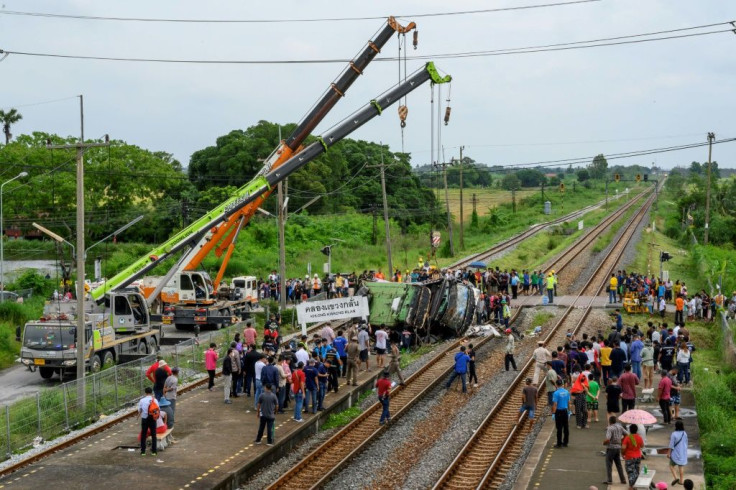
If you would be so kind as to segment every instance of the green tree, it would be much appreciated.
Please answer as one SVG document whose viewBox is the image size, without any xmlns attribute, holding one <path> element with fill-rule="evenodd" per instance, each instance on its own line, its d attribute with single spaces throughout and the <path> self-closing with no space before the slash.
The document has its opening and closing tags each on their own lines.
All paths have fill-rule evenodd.
<svg viewBox="0 0 736 490">
<path fill-rule="evenodd" d="M 699 162 L 695 161 L 692 161 L 690 167 L 690 173 L 693 174 L 698 175 L 702 175 L 703 173 L 703 168 Z"/>
<path fill-rule="evenodd" d="M 12 135 L 10 131 L 12 123 L 14 124 L 22 119 L 22 115 L 14 108 L 12 108 L 8 111 L 0 110 L 0 122 L 2 122 L 3 127 L 3 131 L 5 135 L 6 145 L 11 141 Z"/>
<path fill-rule="evenodd" d="M 521 183 L 516 173 L 511 173 L 504 176 L 501 181 L 501 188 L 508 190 L 517 190 L 521 188 Z"/>
<path fill-rule="evenodd" d="M 588 167 L 590 178 L 595 179 L 603 179 L 606 175 L 608 167 L 608 162 L 603 154 L 599 154 L 594 158 L 592 162 Z"/>
<path fill-rule="evenodd" d="M 584 182 L 588 180 L 589 180 L 590 176 L 589 170 L 585 169 L 579 169 L 576 174 L 578 182 Z"/>
</svg>

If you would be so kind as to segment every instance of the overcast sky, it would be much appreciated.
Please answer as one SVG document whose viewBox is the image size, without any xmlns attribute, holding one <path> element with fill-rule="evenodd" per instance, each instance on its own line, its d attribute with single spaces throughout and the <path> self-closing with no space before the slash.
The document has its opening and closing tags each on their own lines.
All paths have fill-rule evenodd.
<svg viewBox="0 0 736 490">
<path fill-rule="evenodd" d="M 735 137 L 736 34 L 726 33 L 682 39 L 568 51 L 438 60 L 437 66 L 454 77 L 451 90 L 452 117 L 449 126 L 442 126 L 442 142 L 447 160 L 464 144 L 466 155 L 486 164 L 509 164 L 573 158 L 703 142 L 710 130 L 720 139 Z M 297 122 L 345 65 L 341 64 L 217 65 L 142 63 L 41 58 L 11 55 L 0 63 L 0 108 L 18 107 L 24 119 L 12 128 L 15 135 L 38 130 L 72 136 L 79 133 L 77 98 L 36 105 L 29 104 L 84 94 L 87 138 L 109 135 L 149 149 L 171 152 L 186 166 L 193 151 L 215 144 L 217 136 L 267 120 L 280 123 Z M 102 21 L 0 15 L 0 48 L 5 50 L 80 55 L 151 58 L 247 60 L 352 58 L 381 26 L 381 20 L 306 23 L 202 24 Z M 736 2 L 729 0 L 604 0 L 567 6 L 480 14 L 417 18 L 420 49 L 409 54 L 426 55 L 553 44 L 652 32 L 736 20 Z M 374 0 L 370 2 L 281 0 L 268 2 L 136 1 L 117 2 L 0 0 L 0 10 L 125 17 L 209 19 L 275 19 L 406 15 L 551 3 L 555 0 L 417 1 Z M 373 62 L 315 133 L 319 134 L 397 82 L 397 61 Z M 410 95 L 408 125 L 404 132 L 405 150 L 412 153 L 415 166 L 430 162 L 430 90 L 427 84 Z M 395 106 L 354 133 L 351 137 L 388 143 L 394 151 L 402 149 L 399 123 Z M 707 159 L 707 147 L 608 162 L 669 167 Z M 714 145 L 714 159 L 723 167 L 736 167 L 736 142 Z M 396 56 L 396 38 L 385 47 L 383 56 Z M 410 73 L 425 62 L 408 60 Z"/>
</svg>

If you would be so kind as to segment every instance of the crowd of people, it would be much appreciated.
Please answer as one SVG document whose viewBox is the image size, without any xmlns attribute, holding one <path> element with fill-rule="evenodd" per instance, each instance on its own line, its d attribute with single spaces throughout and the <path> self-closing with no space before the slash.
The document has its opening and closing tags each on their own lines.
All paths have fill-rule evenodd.
<svg viewBox="0 0 736 490">
<path fill-rule="evenodd" d="M 620 270 L 611 274 L 608 289 L 609 303 L 622 303 L 627 294 L 635 299 L 638 304 L 646 306 L 650 316 L 660 315 L 661 319 L 665 317 L 667 304 L 674 304 L 675 308 L 674 324 L 684 326 L 689 321 L 697 320 L 714 321 L 718 309 L 725 309 L 731 318 L 736 317 L 736 290 L 729 299 L 721 292 L 718 285 L 716 294 L 711 296 L 703 289 L 691 293 L 684 281 L 667 279 L 663 280 L 653 275 L 647 276 L 624 270 Z"/>
<path fill-rule="evenodd" d="M 405 382 L 401 370 L 401 346 L 407 348 L 412 345 L 411 333 L 387 329 L 384 324 L 375 328 L 366 322 L 354 322 L 346 329 L 333 330 L 328 324 L 310 338 L 305 335 L 284 343 L 280 335 L 278 318 L 273 314 L 264 328 L 264 340 L 259 344 L 259 336 L 251 321 L 247 322 L 242 335 L 236 334 L 223 359 L 219 359 L 217 347 L 213 342 L 205 353 L 205 366 L 209 375 L 208 390 L 214 390 L 216 368 L 221 365 L 225 404 L 232 404 L 232 398 L 251 397 L 253 409 L 261 421 L 256 443 L 260 444 L 265 432 L 269 446 L 273 444 L 275 416 L 286 412 L 293 403 L 293 421 L 304 422 L 304 414 L 315 414 L 324 409 L 325 395 L 330 392 L 339 393 L 340 378 L 356 387 L 358 372 L 371 370 L 370 350 L 375 352 L 375 368 L 384 371 L 378 382 L 378 397 L 386 412 L 380 423 L 389 422 L 387 380 L 390 386 L 393 374 L 401 385 Z"/>
<path fill-rule="evenodd" d="M 570 439 L 569 420 L 574 415 L 576 429 L 591 429 L 591 423 L 599 422 L 599 401 L 605 399 L 605 414 L 609 424 L 607 431 L 606 483 L 612 483 L 612 466 L 616 465 L 621 482 L 632 488 L 640 472 L 643 427 L 631 426 L 626 430 L 617 420 L 618 415 L 635 408 L 637 401 L 637 386 L 641 386 L 659 404 L 663 425 L 675 424 L 670 450 L 670 467 L 674 479 L 672 484 L 683 483 L 683 469 L 687 462 L 687 444 L 680 413 L 680 391 L 691 382 L 690 367 L 694 348 L 687 329 L 683 326 L 669 327 L 666 323 L 656 325 L 651 321 L 644 330 L 638 326 L 624 327 L 620 313 L 617 309 L 612 315 L 612 328 L 606 336 L 601 331 L 595 336 L 567 334 L 566 342 L 550 352 L 541 340 L 532 354 L 535 365 L 534 377 L 527 380 L 521 411 L 527 411 L 530 419 L 534 417 L 536 393 L 531 393 L 543 384 L 556 426 L 556 448 L 567 447 Z M 654 394 L 654 372 L 659 373 L 659 380 Z M 621 456 L 625 461 L 627 477 L 621 463 Z M 684 433 L 685 438 L 684 446 L 680 438 Z"/>
</svg>

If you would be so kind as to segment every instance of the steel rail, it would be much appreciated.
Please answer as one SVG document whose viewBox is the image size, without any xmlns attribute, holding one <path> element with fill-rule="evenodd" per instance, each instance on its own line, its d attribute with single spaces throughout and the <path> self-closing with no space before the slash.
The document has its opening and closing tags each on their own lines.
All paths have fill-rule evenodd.
<svg viewBox="0 0 736 490">
<path fill-rule="evenodd" d="M 434 489 L 445 488 L 466 488 L 471 487 L 486 488 L 495 477 L 502 463 L 517 452 L 510 449 L 523 430 L 527 412 L 522 413 L 512 424 L 507 435 L 496 451 L 492 460 L 488 463 L 489 452 L 497 437 L 498 423 L 492 424 L 502 417 L 507 421 L 516 410 L 516 404 L 512 407 L 510 402 L 512 394 L 518 394 L 523 379 L 529 376 L 529 372 L 534 368 L 534 360 L 530 358 L 498 402 L 494 406 L 435 485 Z M 606 276 L 615 267 L 631 237 L 655 198 L 653 194 L 641 208 L 627 223 L 622 239 L 608 253 L 601 263 L 601 269 L 606 269 Z M 563 333 L 562 325 L 566 323 L 578 299 L 587 291 L 590 286 L 597 282 L 596 293 L 588 302 L 580 319 L 576 322 L 573 331 L 577 333 L 592 310 L 593 301 L 604 285 L 597 280 L 598 274 L 593 274 L 581 289 L 576 299 L 565 311 L 560 319 L 543 341 L 546 346 L 555 337 Z M 472 461 L 481 466 L 488 466 L 478 482 L 476 478 L 480 473 L 464 467 L 462 472 L 458 471 L 466 461 Z M 584 248 L 579 248 L 577 253 L 581 253 Z M 473 479 L 475 483 L 469 483 L 468 479 Z M 507 415 L 500 415 L 504 410 Z M 496 431 L 491 431 L 491 424 Z M 608 266 L 604 268 L 603 265 L 608 262 Z"/>
<path fill-rule="evenodd" d="M 532 225 L 526 230 L 488 249 L 464 258 L 447 266 L 449 268 L 465 267 L 473 261 L 484 260 L 489 257 L 503 251 L 532 236 L 544 229 L 579 217 L 601 206 L 604 201 L 588 206 L 564 216 L 550 221 Z"/>
</svg>

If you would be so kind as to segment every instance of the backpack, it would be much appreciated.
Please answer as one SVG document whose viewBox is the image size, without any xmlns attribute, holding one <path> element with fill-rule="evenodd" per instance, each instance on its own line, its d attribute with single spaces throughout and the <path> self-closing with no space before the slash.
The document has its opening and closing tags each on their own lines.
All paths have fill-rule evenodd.
<svg viewBox="0 0 736 490">
<path fill-rule="evenodd" d="M 223 362 L 222 374 L 227 376 L 232 374 L 232 360 L 230 356 L 226 356 Z"/>
<path fill-rule="evenodd" d="M 159 419 L 160 415 L 160 408 L 155 398 L 153 396 L 152 398 L 148 408 L 148 415 L 153 418 L 152 419 L 156 421 Z"/>
</svg>

